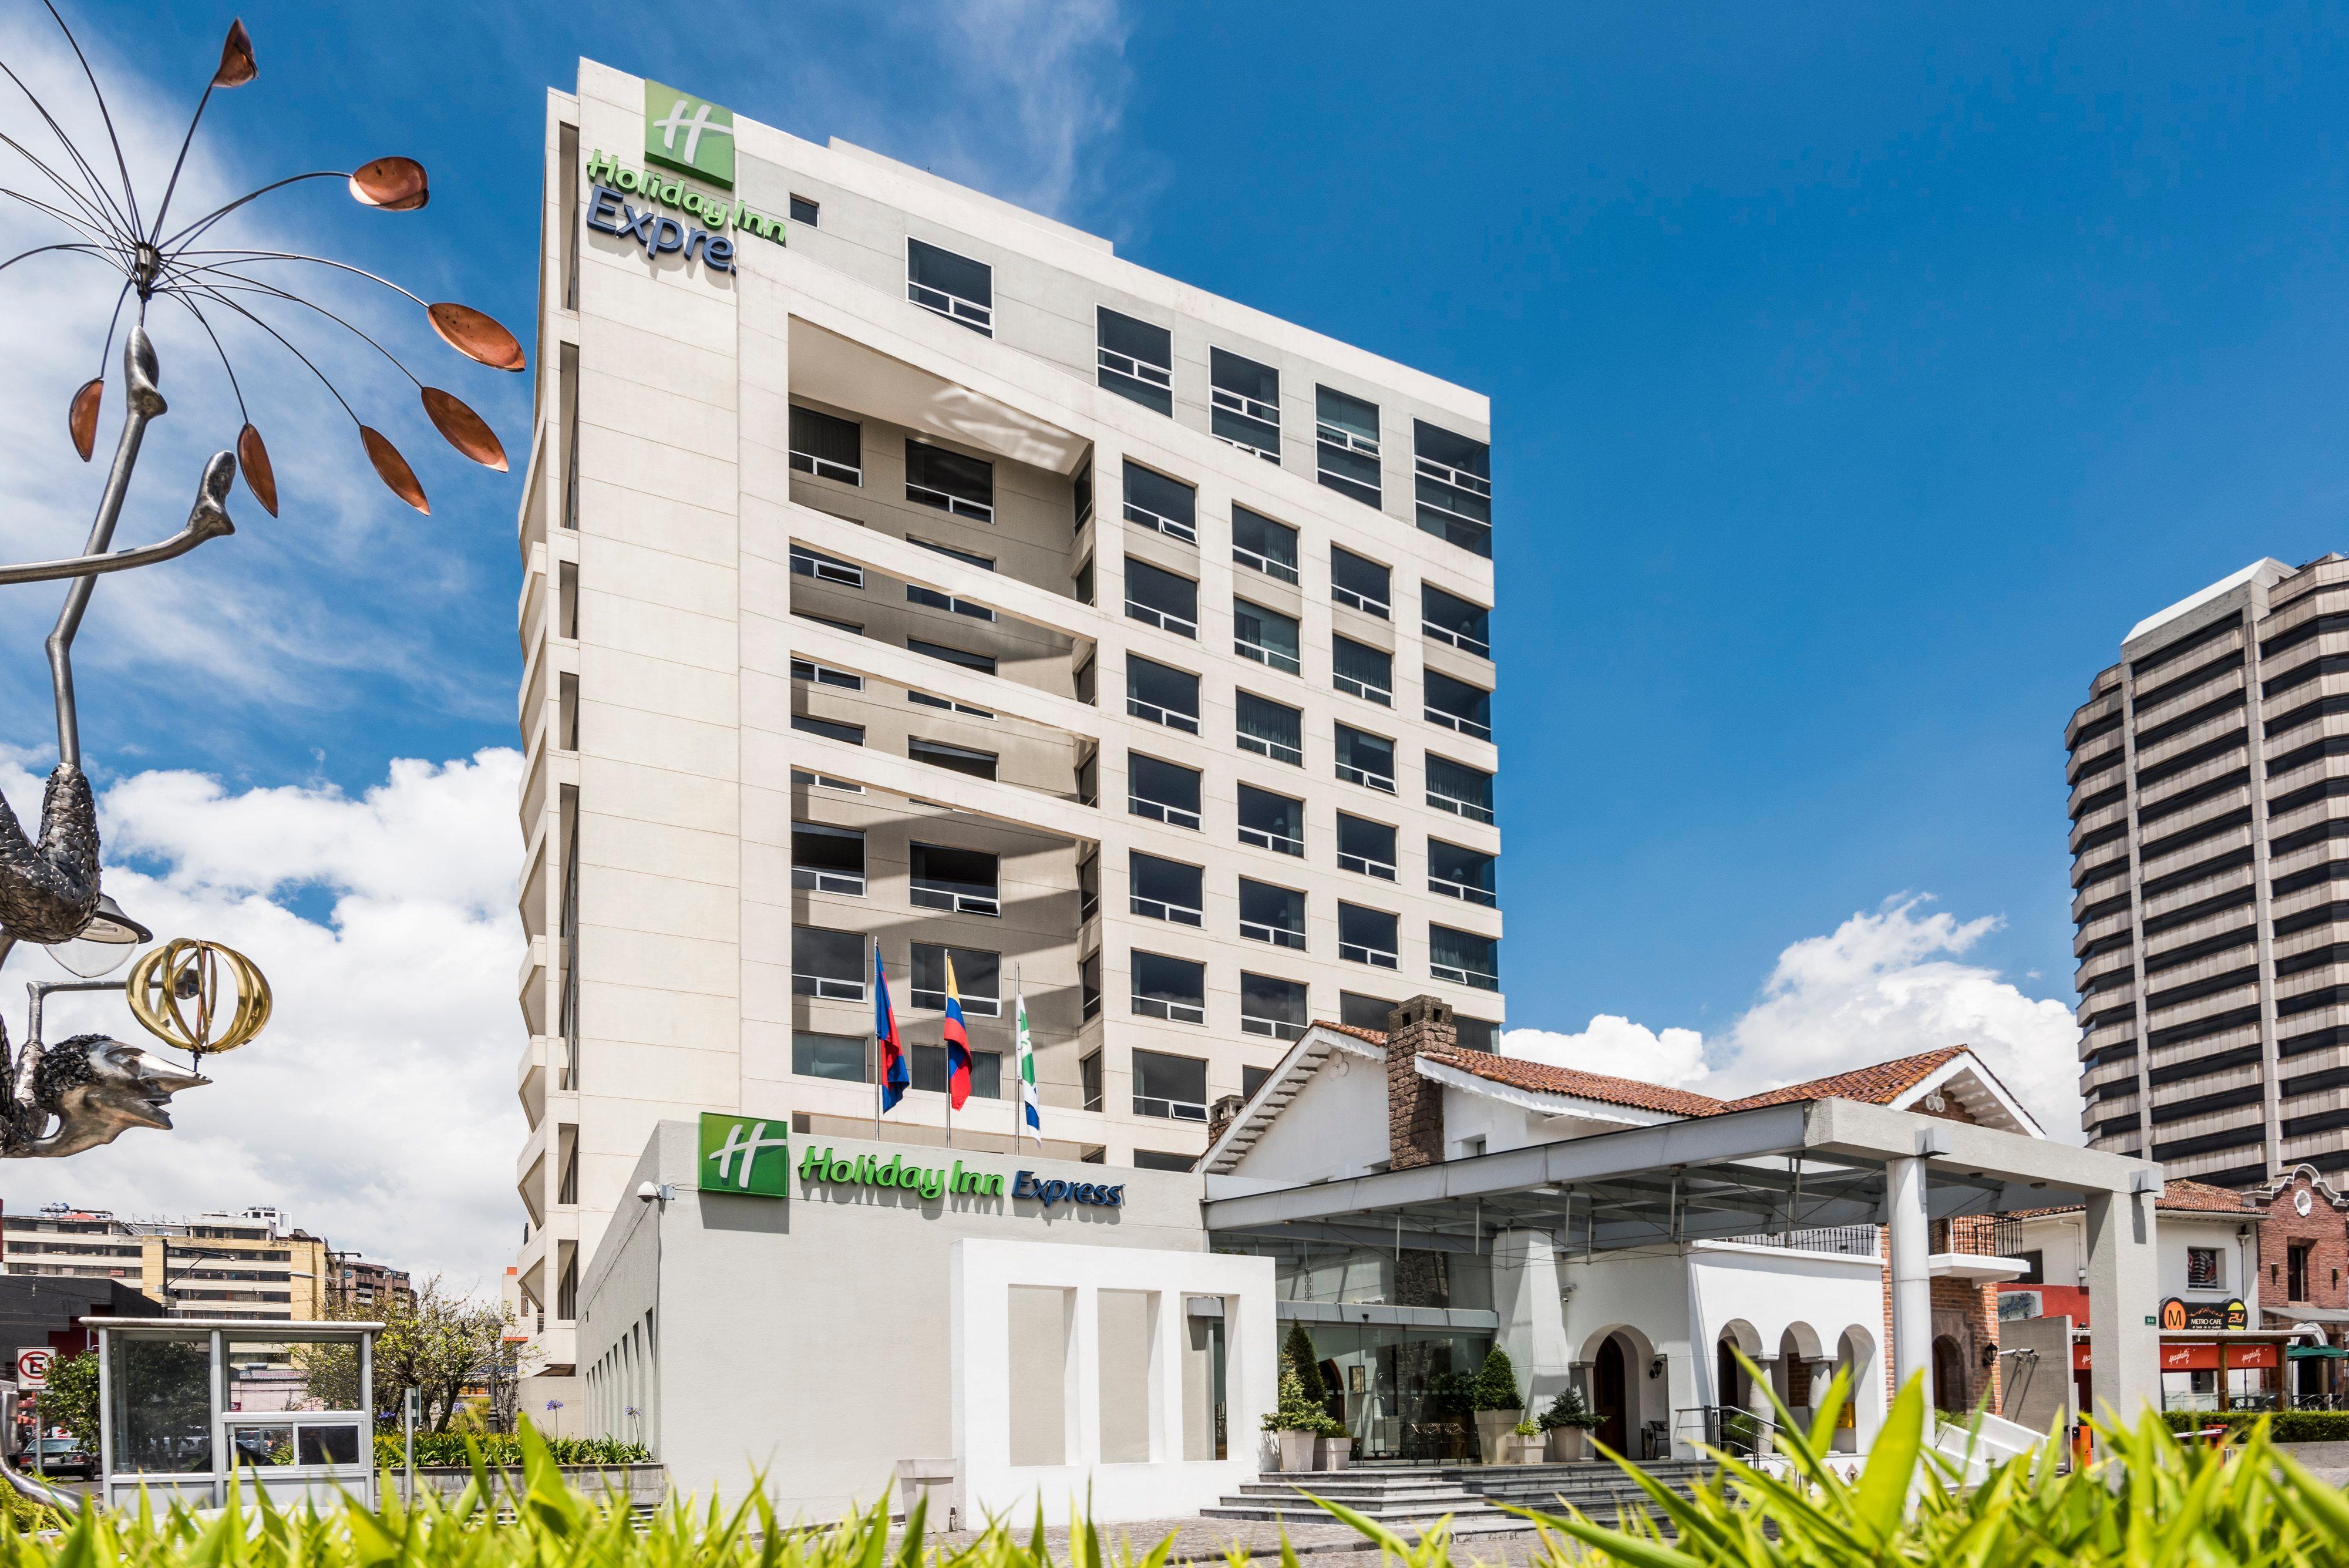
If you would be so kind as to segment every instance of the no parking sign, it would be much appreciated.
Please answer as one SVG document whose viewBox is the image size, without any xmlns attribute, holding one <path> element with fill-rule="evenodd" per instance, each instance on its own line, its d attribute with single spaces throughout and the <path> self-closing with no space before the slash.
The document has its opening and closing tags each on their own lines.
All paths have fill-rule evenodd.
<svg viewBox="0 0 2349 1568">
<path fill-rule="evenodd" d="M 16 1380 L 19 1389 L 27 1392 L 40 1391 L 46 1388 L 55 1353 L 49 1349 L 27 1348 L 19 1351 L 16 1363 Z"/>
</svg>

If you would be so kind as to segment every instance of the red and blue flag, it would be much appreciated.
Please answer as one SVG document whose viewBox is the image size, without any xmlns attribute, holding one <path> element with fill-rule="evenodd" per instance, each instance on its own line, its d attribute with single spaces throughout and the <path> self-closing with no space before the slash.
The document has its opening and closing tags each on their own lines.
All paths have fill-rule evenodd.
<svg viewBox="0 0 2349 1568">
<path fill-rule="evenodd" d="M 879 1054 L 882 1108 L 885 1112 L 895 1107 L 910 1086 L 909 1060 L 901 1039 L 876 942 L 874 946 L 875 1015 L 875 1033 Z"/>
</svg>

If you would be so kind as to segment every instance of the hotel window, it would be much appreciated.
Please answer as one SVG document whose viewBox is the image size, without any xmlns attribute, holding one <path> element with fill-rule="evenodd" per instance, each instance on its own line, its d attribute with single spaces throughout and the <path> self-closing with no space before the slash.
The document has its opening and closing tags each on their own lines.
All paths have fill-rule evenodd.
<svg viewBox="0 0 2349 1568">
<path fill-rule="evenodd" d="M 1491 492 L 1488 444 L 1422 421 L 1414 421 L 1416 515 L 1420 529 L 1485 557 L 1491 556 Z"/>
<path fill-rule="evenodd" d="M 996 753 L 913 737 L 908 740 L 909 759 L 992 782 L 996 778 L 999 759 Z"/>
<path fill-rule="evenodd" d="M 909 439 L 905 442 L 906 493 L 908 501 L 990 524 L 994 521 L 993 462 Z"/>
<path fill-rule="evenodd" d="M 1075 769 L 1075 792 L 1080 804 L 1088 806 L 1097 805 L 1099 799 L 1099 753 L 1095 752 L 1084 757 Z"/>
<path fill-rule="evenodd" d="M 967 1016 L 996 1017 L 1000 1015 L 999 955 L 992 951 L 916 942 L 912 945 L 911 1004 L 916 1008 L 943 1012 L 947 998 L 946 961 L 951 958 L 958 998 Z"/>
<path fill-rule="evenodd" d="M 1139 1169 L 1186 1172 L 1191 1170 L 1196 1162 L 1196 1156 L 1136 1149 L 1133 1156 L 1133 1168 Z"/>
<path fill-rule="evenodd" d="M 1307 986 L 1300 982 L 1242 972 L 1240 985 L 1241 1023 L 1243 1033 L 1289 1042 L 1299 1038 L 1309 1023 Z M 1253 1094 L 1253 1085 L 1246 1092 Z"/>
<path fill-rule="evenodd" d="M 2187 1251 L 2187 1288 L 2198 1290 L 2220 1290 L 2225 1288 L 2222 1252 L 2219 1248 L 2188 1247 Z"/>
<path fill-rule="evenodd" d="M 792 929 L 792 990 L 795 994 L 838 1001 L 863 1002 L 866 991 L 867 940 L 860 933 L 795 925 Z"/>
<path fill-rule="evenodd" d="M 970 849 L 916 843 L 910 846 L 911 900 L 916 907 L 992 918 L 1000 916 L 999 861 L 996 854 Z"/>
<path fill-rule="evenodd" d="M 1301 711 L 1239 690 L 1236 694 L 1236 741 L 1239 748 L 1294 766 L 1302 766 Z"/>
<path fill-rule="evenodd" d="M 1131 1007 L 1134 1014 L 1192 1023 L 1205 1023 L 1205 968 L 1204 963 L 1138 950 L 1130 952 L 1133 990 Z"/>
<path fill-rule="evenodd" d="M 2309 1300 L 2308 1283 L 2310 1272 L 2309 1266 L 2313 1244 L 2309 1242 L 2294 1242 L 2288 1246 L 2286 1271 L 2286 1300 L 2292 1302 L 2305 1302 Z"/>
<path fill-rule="evenodd" d="M 940 661 L 956 665 L 991 676 L 996 673 L 996 661 L 993 657 L 971 652 L 908 637 L 906 643 L 908 650 Z M 989 711 L 957 702 L 909 688 L 906 695 L 912 702 L 984 719 L 992 719 L 995 715 Z"/>
<path fill-rule="evenodd" d="M 1239 931 L 1242 938 L 1300 950 L 1306 950 L 1305 893 L 1241 877 L 1238 884 Z"/>
<path fill-rule="evenodd" d="M 1499 991 L 1497 940 L 1433 924 L 1429 927 L 1432 975 L 1487 991 Z"/>
<path fill-rule="evenodd" d="M 791 726 L 793 730 L 840 742 L 849 745 L 863 746 L 864 731 L 863 726 L 829 722 L 796 713 L 792 716 Z"/>
<path fill-rule="evenodd" d="M 1343 960 L 1392 970 L 1399 968 L 1398 917 L 1392 914 L 1342 902 L 1338 905 L 1339 916 L 1340 957 Z"/>
<path fill-rule="evenodd" d="M 995 611 L 983 606 L 962 601 L 951 596 L 909 584 L 905 589 L 905 601 L 988 622 L 997 619 Z M 909 538 L 907 542 L 935 553 L 991 573 L 996 570 L 996 562 L 989 557 L 916 538 Z"/>
<path fill-rule="evenodd" d="M 790 570 L 792 574 L 847 587 L 862 588 L 864 585 L 864 574 L 860 567 L 815 552 L 794 543 L 789 549 Z"/>
<path fill-rule="evenodd" d="M 1334 726 L 1336 774 L 1340 780 L 1393 794 L 1396 791 L 1393 741 L 1353 729 L 1340 722 Z"/>
<path fill-rule="evenodd" d="M 1102 1053 L 1097 1050 L 1081 1058 L 1080 1066 L 1081 1109 L 1097 1112 L 1102 1108 Z M 1089 1018 L 1098 1008 L 1098 987 L 1096 983 L 1089 995 L 1091 1002 L 1086 1014 Z M 1094 981 L 1098 981 L 1097 957 L 1087 961 L 1094 966 Z"/>
<path fill-rule="evenodd" d="M 1095 602 L 1096 589 L 1096 575 L 1093 556 L 1088 555 L 1078 568 L 1072 578 L 1073 596 L 1080 604 L 1091 606 Z"/>
<path fill-rule="evenodd" d="M 1395 1002 L 1340 992 L 1340 1022 L 1347 1027 L 1370 1030 L 1382 1033 L 1387 1030 L 1389 1016 L 1397 1005 Z"/>
<path fill-rule="evenodd" d="M 1424 718 L 1475 739 L 1491 740 L 1490 692 L 1429 669 L 1424 672 Z"/>
<path fill-rule="evenodd" d="M 1319 483 L 1377 508 L 1382 504 L 1379 431 L 1380 411 L 1377 405 L 1324 387 L 1317 387 L 1317 474 Z"/>
<path fill-rule="evenodd" d="M 1077 870 L 1080 901 L 1079 917 L 1080 924 L 1090 922 L 1098 913 L 1100 885 L 1100 857 L 1095 851 L 1078 861 Z"/>
<path fill-rule="evenodd" d="M 1074 531 L 1081 531 L 1092 518 L 1093 504 L 1092 460 L 1089 454 L 1072 478 L 1072 493 Z"/>
<path fill-rule="evenodd" d="M 821 203 L 792 193 L 789 198 L 788 214 L 791 220 L 812 227 L 820 227 Z"/>
<path fill-rule="evenodd" d="M 1481 658 L 1490 658 L 1489 609 L 1429 585 L 1422 584 L 1422 629 L 1429 637 Z"/>
<path fill-rule="evenodd" d="M 794 657 L 790 662 L 790 672 L 793 680 L 808 681 L 812 684 L 858 691 L 863 691 L 864 683 L 862 676 L 819 664 L 810 659 Z"/>
<path fill-rule="evenodd" d="M 992 337 L 992 301 L 991 267 L 917 239 L 907 239 L 908 297 L 916 304 L 986 336 Z"/>
<path fill-rule="evenodd" d="M 1194 831 L 1201 829 L 1200 774 L 1197 771 L 1137 753 L 1128 753 L 1129 813 Z"/>
<path fill-rule="evenodd" d="M 1100 387 L 1164 415 L 1172 415 L 1170 330 L 1101 306 L 1097 308 L 1097 377 Z"/>
<path fill-rule="evenodd" d="M 792 832 L 792 887 L 796 889 L 863 897 L 866 890 L 864 835 L 860 831 L 812 823 L 793 822 Z"/>
<path fill-rule="evenodd" d="M 1204 926 L 1202 868 L 1137 851 L 1130 851 L 1130 909 L 1134 915 L 1195 927 Z"/>
<path fill-rule="evenodd" d="M 1185 638 L 1196 639 L 1198 619 L 1197 584 L 1190 579 L 1130 557 L 1125 564 L 1124 606 L 1126 617 Z"/>
<path fill-rule="evenodd" d="M 1428 842 L 1430 891 L 1487 907 L 1497 907 L 1495 857 L 1431 837 Z"/>
<path fill-rule="evenodd" d="M 1076 700 L 1089 706 L 1096 705 L 1097 657 L 1089 656 L 1072 673 L 1071 681 L 1072 691 Z"/>
<path fill-rule="evenodd" d="M 1392 656 L 1384 651 L 1342 636 L 1334 636 L 1333 640 L 1333 684 L 1336 690 L 1385 706 L 1392 706 Z"/>
<path fill-rule="evenodd" d="M 1194 487 L 1128 461 L 1123 465 L 1123 514 L 1127 520 L 1187 543 L 1196 543 L 1196 493 Z"/>
<path fill-rule="evenodd" d="M 1236 504 L 1232 509 L 1233 554 L 1235 562 L 1282 581 L 1298 584 L 1298 530 Z"/>
<path fill-rule="evenodd" d="M 1210 348 L 1211 407 L 1211 434 L 1237 447 L 1277 464 L 1279 459 L 1279 379 L 1277 369 L 1225 349 Z"/>
<path fill-rule="evenodd" d="M 869 1082 L 867 1036 L 794 1032 L 792 1072 L 798 1075 L 855 1083 Z"/>
<path fill-rule="evenodd" d="M 911 1085 L 912 1089 L 942 1094 L 948 1093 L 949 1084 L 947 1058 L 944 1045 L 916 1044 L 909 1049 Z M 1001 1099 L 1001 1054 L 974 1049 L 970 1053 L 971 1094 L 975 1098 Z M 957 957 L 957 977 L 960 973 L 960 961 Z"/>
<path fill-rule="evenodd" d="M 1491 774 L 1437 756 L 1431 753 L 1426 757 L 1426 804 L 1474 821 L 1489 824 L 1495 821 Z"/>
<path fill-rule="evenodd" d="M 1195 1121 L 1206 1120 L 1206 1064 L 1202 1060 L 1137 1049 L 1133 1054 L 1134 1080 L 1133 1114 L 1143 1116 Z"/>
<path fill-rule="evenodd" d="M 1456 1043 L 1463 1048 L 1490 1054 L 1498 1054 L 1500 1024 L 1455 1014 Z"/>
<path fill-rule="evenodd" d="M 1243 783 L 1237 785 L 1237 836 L 1241 842 L 1299 857 L 1304 856 L 1303 827 L 1303 802 Z"/>
<path fill-rule="evenodd" d="M 1341 813 L 1338 815 L 1338 863 L 1340 869 L 1391 881 L 1397 881 L 1396 848 L 1398 833 L 1392 826 Z"/>
<path fill-rule="evenodd" d="M 1080 962 L 1081 1018 L 1091 1020 L 1102 1011 L 1102 953 L 1097 950 Z M 1101 1100 L 1100 1066 L 1097 1053 L 1092 1059 L 1092 1075 L 1087 1087 L 1085 1108 L 1099 1110 Z"/>
<path fill-rule="evenodd" d="M 789 436 L 789 463 L 792 468 L 819 477 L 859 486 L 864 482 L 860 423 L 793 404 L 790 410 Z"/>
<path fill-rule="evenodd" d="M 1271 1076 L 1271 1069 L 1258 1066 L 1244 1065 L 1242 1069 L 1242 1096 L 1244 1100 L 1252 1100 L 1257 1092 Z"/>
<path fill-rule="evenodd" d="M 1388 567 L 1335 545 L 1331 550 L 1331 596 L 1334 601 L 1382 619 L 1389 618 L 1391 611 L 1391 573 Z"/>
<path fill-rule="evenodd" d="M 1234 598 L 1235 652 L 1291 675 L 1300 674 L 1299 622 L 1294 618 L 1244 599 Z"/>
<path fill-rule="evenodd" d="M 1199 677 L 1130 654 L 1127 659 L 1128 714 L 1194 734 L 1199 733 Z"/>
</svg>

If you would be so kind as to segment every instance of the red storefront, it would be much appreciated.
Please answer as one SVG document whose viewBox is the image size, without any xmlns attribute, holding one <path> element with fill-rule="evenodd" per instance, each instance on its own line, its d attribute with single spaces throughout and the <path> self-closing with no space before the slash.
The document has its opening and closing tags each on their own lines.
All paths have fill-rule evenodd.
<svg viewBox="0 0 2349 1568">
<path fill-rule="evenodd" d="M 2213 1412 L 2274 1409 L 2280 1407 L 2281 1370 L 2291 1334 L 2254 1331 L 2219 1331 L 2189 1337 L 2165 1334 L 2160 1349 L 2164 1409 Z M 2085 1373 L 2090 1366 L 2090 1348 L 2083 1330 L 2076 1330 L 2072 1362 L 2085 1398 Z"/>
</svg>

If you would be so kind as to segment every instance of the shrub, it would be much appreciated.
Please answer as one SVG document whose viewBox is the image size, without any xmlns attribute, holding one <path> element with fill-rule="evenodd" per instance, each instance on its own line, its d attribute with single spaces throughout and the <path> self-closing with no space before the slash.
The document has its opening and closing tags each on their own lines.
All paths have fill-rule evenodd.
<svg viewBox="0 0 2349 1568">
<path fill-rule="evenodd" d="M 1476 1411 L 1503 1411 L 1522 1409 L 1524 1402 L 1519 1393 L 1512 1362 L 1496 1344 L 1489 1351 L 1475 1380 L 1472 1399 Z"/>
<path fill-rule="evenodd" d="M 495 1468 L 512 1468 L 523 1462 L 519 1437 L 503 1434 L 475 1435 L 419 1432 L 414 1436 L 415 1461 L 419 1467 L 462 1468 L 471 1464 L 468 1443 L 479 1446 L 484 1463 Z M 559 1465 L 593 1465 L 649 1462 L 651 1456 L 645 1445 L 609 1438 L 543 1438 L 553 1461 Z M 376 1465 L 379 1468 L 401 1469 L 405 1462 L 400 1433 L 378 1431 L 375 1438 Z"/>
<path fill-rule="evenodd" d="M 1279 1380 L 1277 1407 L 1261 1419 L 1264 1431 L 1298 1431 L 1321 1436 L 1343 1436 L 1344 1428 L 1330 1418 L 1320 1406 L 1306 1398 L 1300 1376 L 1291 1367 L 1284 1370 Z"/>
<path fill-rule="evenodd" d="M 2293 1410 L 2264 1416 L 2254 1413 L 2202 1413 L 2176 1411 L 2163 1412 L 2163 1419 L 2171 1431 L 2181 1434 L 2200 1431 L 2218 1425 L 2226 1428 L 2231 1438 L 2241 1440 L 2262 1420 L 2270 1421 L 2270 1440 L 2280 1443 L 2349 1441 L 2349 1410 Z"/>
<path fill-rule="evenodd" d="M 1549 1407 L 1539 1417 L 1539 1428 L 1545 1431 L 1559 1428 L 1592 1429 L 1601 1424 L 1602 1417 L 1588 1408 L 1578 1389 L 1569 1386 L 1557 1395 Z"/>
<path fill-rule="evenodd" d="M 1305 1400 L 1318 1407 L 1325 1403 L 1327 1393 L 1309 1332 L 1301 1322 L 1293 1323 L 1284 1345 L 1283 1357 L 1288 1366 L 1296 1372 L 1301 1385 Z"/>
</svg>

